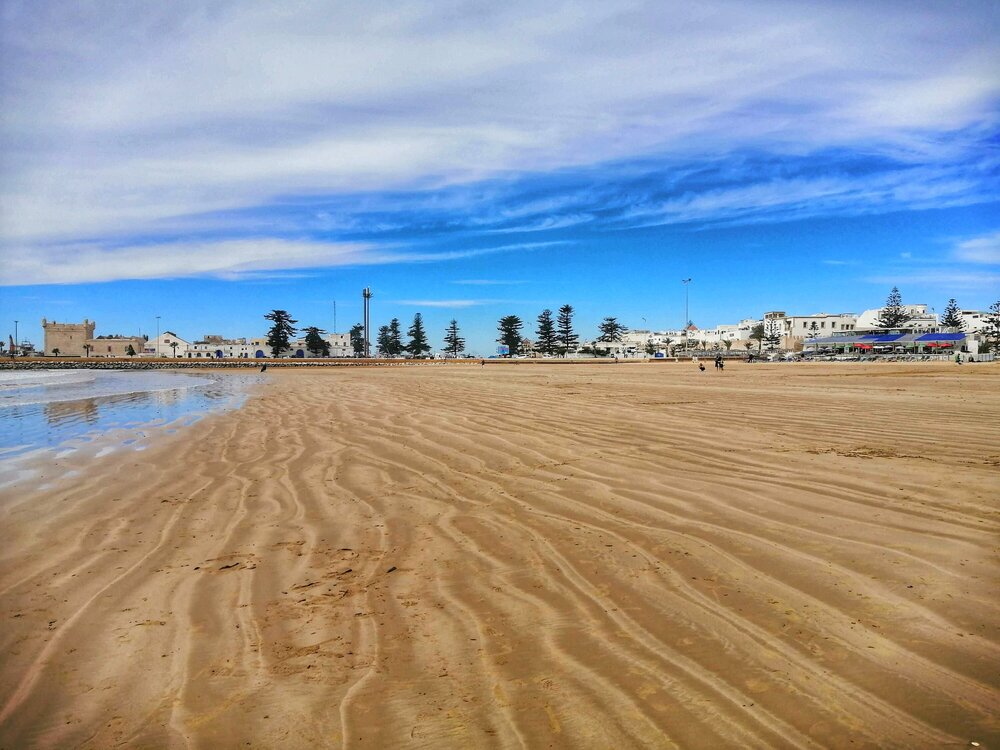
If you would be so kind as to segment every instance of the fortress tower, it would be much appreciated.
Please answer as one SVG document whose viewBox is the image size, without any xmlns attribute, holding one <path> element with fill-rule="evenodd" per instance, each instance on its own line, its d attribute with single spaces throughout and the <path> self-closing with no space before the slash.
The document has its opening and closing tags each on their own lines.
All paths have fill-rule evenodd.
<svg viewBox="0 0 1000 750">
<path fill-rule="evenodd" d="M 96 323 L 86 319 L 81 323 L 60 323 L 43 318 L 41 322 L 44 333 L 44 353 L 47 357 L 52 355 L 54 349 L 58 349 L 60 356 L 85 356 L 84 344 L 93 339 Z"/>
</svg>

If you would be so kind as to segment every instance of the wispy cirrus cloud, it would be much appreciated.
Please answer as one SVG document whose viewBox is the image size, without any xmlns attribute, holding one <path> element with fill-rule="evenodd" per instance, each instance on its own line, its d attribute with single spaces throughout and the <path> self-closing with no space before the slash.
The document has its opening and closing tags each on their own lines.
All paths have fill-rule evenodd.
<svg viewBox="0 0 1000 750">
<path fill-rule="evenodd" d="M 1000 265 L 1000 230 L 987 235 L 964 240 L 958 243 L 954 250 L 954 257 L 960 261 L 970 263 Z"/>
<path fill-rule="evenodd" d="M 66 271 L 38 274 L 34 256 L 73 263 L 74 247 L 89 261 L 80 281 L 117 279 L 129 263 L 141 279 L 172 276 L 187 266 L 203 274 L 285 271 L 318 265 L 395 262 L 398 245 L 435 232 L 500 234 L 623 229 L 684 223 L 754 223 L 981 202 L 995 185 L 996 164 L 977 147 L 997 135 L 1000 88 L 995 13 L 986 1 L 945 8 L 926 3 L 758 2 L 715 0 L 684 6 L 613 1 L 551 6 L 529 2 L 448 4 L 402 2 L 383 9 L 359 2 L 302 2 L 285 8 L 260 0 L 205 5 L 185 0 L 152 8 L 101 0 L 81 5 L 55 0 L 4 3 L 0 41 L 5 74 L 0 80 L 0 249 L 29 278 L 68 283 Z M 836 152 L 861 154 L 879 170 L 848 165 Z M 773 155 L 772 171 L 740 174 L 742 164 L 768 165 L 756 155 Z M 794 167 L 798 159 L 821 166 L 811 174 Z"/>
<path fill-rule="evenodd" d="M 211 277 L 232 281 L 257 281 L 302 278 L 310 275 L 293 270 L 352 266 L 442 262 L 506 252 L 529 251 L 557 243 L 526 243 L 443 251 L 417 251 L 359 243 L 345 243 L 258 237 L 227 240 L 215 240 L 119 246 L 81 243 L 56 245 L 34 248 L 31 253 L 15 254 L 0 266 L 0 286 L 47 284 L 72 284 L 134 279 Z"/>
<path fill-rule="evenodd" d="M 888 285 L 909 285 L 921 287 L 939 292 L 943 295 L 949 295 L 957 291 L 980 291 L 1000 288 L 1000 272 L 979 272 L 941 267 L 934 269 L 924 269 L 887 275 L 880 275 L 867 278 L 867 282 Z"/>
<path fill-rule="evenodd" d="M 442 300 L 438 299 L 422 300 L 391 300 L 390 302 L 395 304 L 412 306 L 417 307 L 442 308 L 466 308 L 494 303 L 496 300 L 466 299 L 458 299 Z"/>
</svg>

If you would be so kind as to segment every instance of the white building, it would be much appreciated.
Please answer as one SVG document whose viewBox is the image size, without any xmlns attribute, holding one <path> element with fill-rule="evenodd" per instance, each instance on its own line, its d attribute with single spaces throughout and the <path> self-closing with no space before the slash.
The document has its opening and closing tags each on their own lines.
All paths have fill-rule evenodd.
<svg viewBox="0 0 1000 750">
<path fill-rule="evenodd" d="M 232 358 L 261 358 L 269 356 L 270 349 L 266 345 L 266 339 L 247 339 L 243 338 L 231 339 L 226 339 L 218 335 L 205 335 L 202 339 L 191 344 L 185 352 L 185 357 L 190 359 L 201 358 L 213 359 Z"/>
<path fill-rule="evenodd" d="M 809 315 L 788 315 L 783 311 L 773 311 L 764 314 L 764 323 L 777 325 L 777 331 L 781 337 L 781 348 L 786 349 L 801 349 L 803 342 L 811 338 L 827 336 L 833 334 L 854 332 L 859 317 L 854 313 L 842 313 L 834 314 L 822 312 Z"/>
<path fill-rule="evenodd" d="M 902 305 L 905 311 L 910 315 L 910 319 L 903 325 L 906 329 L 915 330 L 933 331 L 941 327 L 936 313 L 928 310 L 927 304 Z M 883 308 L 876 308 L 864 311 L 857 319 L 855 330 L 861 332 L 885 330 L 878 325 L 878 320 Z"/>
<path fill-rule="evenodd" d="M 191 359 L 216 359 L 247 358 L 251 359 L 272 358 L 272 348 L 267 344 L 267 337 L 226 339 L 218 335 L 205 335 L 202 339 L 187 346 L 183 353 L 184 357 Z M 330 345 L 329 357 L 347 357 L 354 356 L 349 333 L 332 333 L 323 337 Z M 312 358 L 304 338 L 290 342 L 290 347 L 281 353 L 281 357 L 300 358 Z"/>
<path fill-rule="evenodd" d="M 146 342 L 142 350 L 142 355 L 149 357 L 166 357 L 170 358 L 179 357 L 184 357 L 190 343 L 171 331 L 165 331 L 157 337 L 153 338 Z"/>
<path fill-rule="evenodd" d="M 976 333 L 980 332 L 987 322 L 986 318 L 991 314 L 985 311 L 969 310 L 961 310 L 959 314 L 963 323 L 962 330 L 972 333 Z"/>
</svg>

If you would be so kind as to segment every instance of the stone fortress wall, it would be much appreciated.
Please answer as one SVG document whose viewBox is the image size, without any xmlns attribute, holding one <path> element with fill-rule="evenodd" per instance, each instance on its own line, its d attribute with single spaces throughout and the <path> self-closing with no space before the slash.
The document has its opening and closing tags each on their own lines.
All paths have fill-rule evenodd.
<svg viewBox="0 0 1000 750">
<path fill-rule="evenodd" d="M 52 355 L 54 349 L 59 349 L 60 356 L 85 356 L 84 345 L 93 339 L 96 323 L 87 319 L 80 323 L 60 323 L 43 318 L 41 322 L 44 333 L 44 355 Z"/>
<path fill-rule="evenodd" d="M 109 336 L 94 338 L 96 323 L 87 319 L 80 323 L 60 323 L 42 318 L 42 324 L 44 335 L 44 356 L 53 356 L 55 348 L 59 350 L 59 356 L 80 357 L 127 357 L 130 345 L 137 356 L 141 353 L 146 341 L 139 337 Z"/>
</svg>

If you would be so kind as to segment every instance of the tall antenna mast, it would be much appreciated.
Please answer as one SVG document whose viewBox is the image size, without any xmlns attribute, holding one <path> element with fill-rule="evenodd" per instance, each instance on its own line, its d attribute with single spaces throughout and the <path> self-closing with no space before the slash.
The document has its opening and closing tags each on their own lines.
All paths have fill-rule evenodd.
<svg viewBox="0 0 1000 750">
<path fill-rule="evenodd" d="M 370 328 L 370 300 L 373 295 L 370 287 L 365 287 L 363 291 L 364 312 L 363 327 L 363 335 L 364 337 L 363 344 L 364 358 L 370 357 L 370 338 L 369 334 Z"/>
</svg>

